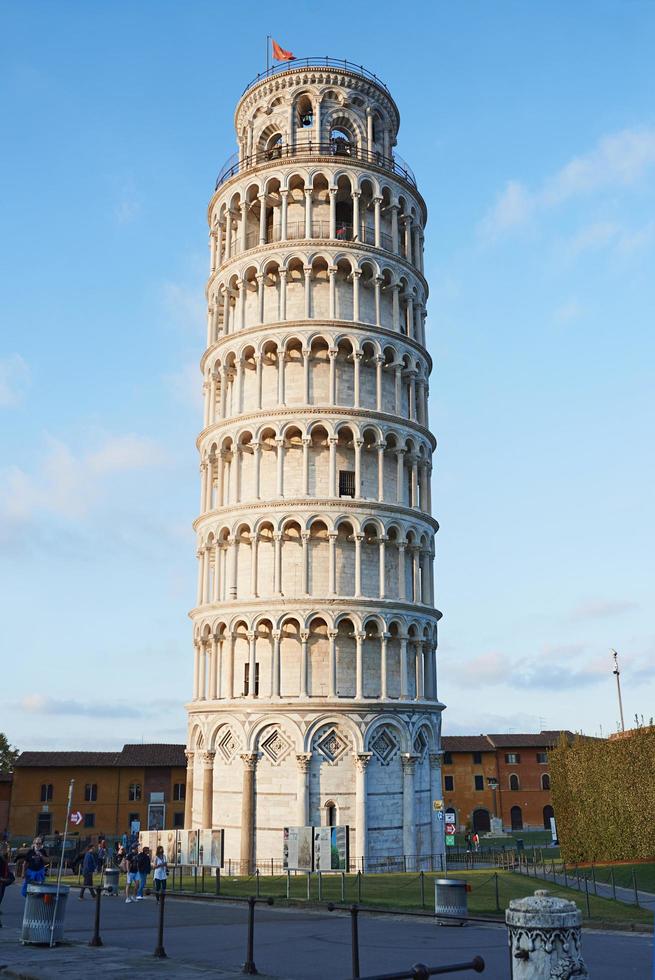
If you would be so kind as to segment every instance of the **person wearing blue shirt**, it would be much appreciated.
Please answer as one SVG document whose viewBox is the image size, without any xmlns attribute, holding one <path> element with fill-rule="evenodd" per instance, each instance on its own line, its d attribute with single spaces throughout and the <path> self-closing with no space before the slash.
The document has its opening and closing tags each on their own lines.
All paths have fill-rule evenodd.
<svg viewBox="0 0 655 980">
<path fill-rule="evenodd" d="M 81 901 L 84 897 L 84 893 L 87 888 L 90 891 L 92 899 L 96 897 L 96 892 L 93 886 L 93 875 L 97 866 L 93 845 L 89 845 L 86 849 L 83 860 L 82 869 L 83 883 L 80 892 L 79 898 Z"/>
</svg>

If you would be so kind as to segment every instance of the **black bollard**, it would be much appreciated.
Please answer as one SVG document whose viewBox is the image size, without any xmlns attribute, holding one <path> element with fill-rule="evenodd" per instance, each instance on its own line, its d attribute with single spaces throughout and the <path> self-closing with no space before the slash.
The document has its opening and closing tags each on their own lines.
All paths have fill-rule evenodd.
<svg viewBox="0 0 655 980">
<path fill-rule="evenodd" d="M 241 971 L 245 974 L 254 975 L 258 974 L 254 961 L 254 917 L 256 898 L 252 896 L 248 898 L 248 926 L 247 941 L 246 960 Z"/>
<path fill-rule="evenodd" d="M 164 923 L 164 913 L 166 892 L 163 888 L 160 893 L 159 900 L 158 931 L 158 936 L 157 945 L 153 955 L 156 958 L 168 958 L 163 945 Z"/>
<path fill-rule="evenodd" d="M 354 904 L 350 907 L 351 921 L 351 934 L 352 956 L 352 978 L 360 978 L 359 951 L 358 926 L 358 906 Z"/>
<path fill-rule="evenodd" d="M 92 947 L 99 947 L 103 946 L 103 943 L 99 933 L 100 923 L 100 907 L 102 888 L 102 879 L 100 885 L 96 890 L 94 933 L 88 944 Z"/>
</svg>

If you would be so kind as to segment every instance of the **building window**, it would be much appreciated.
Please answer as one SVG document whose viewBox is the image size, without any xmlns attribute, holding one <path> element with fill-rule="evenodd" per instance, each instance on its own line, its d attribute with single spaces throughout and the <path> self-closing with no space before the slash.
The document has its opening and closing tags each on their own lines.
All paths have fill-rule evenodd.
<svg viewBox="0 0 655 980">
<path fill-rule="evenodd" d="M 176 812 L 173 816 L 173 828 L 184 828 L 184 812 Z"/>
<path fill-rule="evenodd" d="M 140 814 L 137 812 L 133 812 L 128 814 L 128 824 L 131 826 L 132 823 L 136 821 L 140 821 Z"/>
<path fill-rule="evenodd" d="M 53 784 L 41 784 L 41 794 L 40 796 L 41 802 L 48 802 L 52 801 L 53 797 Z"/>
<path fill-rule="evenodd" d="M 183 781 L 182 783 L 174 783 L 173 788 L 173 801 L 184 801 L 186 796 L 186 785 Z"/>
<path fill-rule="evenodd" d="M 545 830 L 551 830 L 551 824 L 550 822 L 551 818 L 554 818 L 554 811 L 552 805 L 546 805 L 543 809 L 543 822 Z"/>
<path fill-rule="evenodd" d="M 326 825 L 330 827 L 337 826 L 337 810 L 336 805 L 332 802 L 328 802 L 325 807 L 326 815 Z"/>
<path fill-rule="evenodd" d="M 250 664 L 246 663 L 244 666 L 244 683 L 243 692 L 246 697 L 249 693 L 249 672 Z M 255 665 L 255 674 L 254 695 L 256 698 L 259 694 L 259 664 L 258 661 Z"/>
<path fill-rule="evenodd" d="M 446 775 L 444 778 L 444 785 L 445 791 L 454 791 L 454 777 L 450 775 Z"/>
<path fill-rule="evenodd" d="M 84 798 L 85 802 L 93 802 L 97 801 L 97 784 L 85 784 Z"/>
<path fill-rule="evenodd" d="M 129 801 L 136 801 L 141 800 L 142 796 L 142 791 L 141 784 L 137 783 L 129 784 L 128 797 Z"/>
<path fill-rule="evenodd" d="M 509 778 L 509 789 L 514 791 L 518 791 L 520 789 L 519 778 L 517 774 L 511 774 Z"/>
<path fill-rule="evenodd" d="M 511 829 L 514 831 L 523 829 L 523 820 L 521 806 L 513 806 L 510 811 Z"/>
<path fill-rule="evenodd" d="M 37 836 L 42 836 L 50 834 L 52 830 L 52 813 L 39 813 L 37 817 L 37 823 L 36 832 Z"/>
<path fill-rule="evenodd" d="M 547 764 L 548 760 L 548 756 L 547 752 L 536 752 L 537 763 L 542 764 Z"/>
<path fill-rule="evenodd" d="M 339 470 L 339 496 L 355 498 L 355 473 L 352 471 L 347 471 Z"/>
<path fill-rule="evenodd" d="M 452 765 L 452 754 L 449 750 L 444 752 L 443 760 L 443 764 L 446 765 Z"/>
<path fill-rule="evenodd" d="M 84 813 L 84 828 L 91 828 L 95 827 L 95 813 Z"/>
<path fill-rule="evenodd" d="M 551 789 L 550 778 L 549 774 L 545 773 L 541 775 L 541 786 L 542 790 L 546 790 L 548 791 Z"/>
<path fill-rule="evenodd" d="M 474 775 L 474 786 L 476 791 L 480 791 L 484 789 L 484 779 L 483 775 Z"/>
<path fill-rule="evenodd" d="M 480 752 L 475 752 L 472 754 L 473 760 L 473 764 L 476 765 L 481 765 L 482 763 L 482 753 Z"/>
<path fill-rule="evenodd" d="M 505 762 L 508 764 L 520 764 L 520 753 L 505 753 Z"/>
</svg>

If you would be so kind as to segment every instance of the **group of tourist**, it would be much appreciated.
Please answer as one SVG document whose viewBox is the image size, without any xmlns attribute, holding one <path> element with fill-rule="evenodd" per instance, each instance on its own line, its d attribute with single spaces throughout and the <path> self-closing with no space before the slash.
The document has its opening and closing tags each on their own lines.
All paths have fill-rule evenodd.
<svg viewBox="0 0 655 980">
<path fill-rule="evenodd" d="M 97 844 L 89 844 L 85 849 L 80 868 L 82 883 L 80 887 L 79 900 L 83 900 L 87 890 L 95 900 L 97 891 L 103 884 L 94 885 L 94 876 L 112 867 L 126 874 L 125 897 L 126 904 L 143 900 L 146 896 L 148 876 L 153 873 L 156 901 L 165 892 L 168 873 L 167 859 L 163 847 L 158 846 L 153 860 L 149 847 L 139 848 L 135 843 L 127 849 L 117 842 L 111 855 L 104 838 L 100 838 Z M 49 860 L 48 854 L 41 837 L 36 837 L 23 859 L 23 876 L 22 895 L 26 897 L 28 884 L 40 884 L 45 881 Z M 0 848 L 0 904 L 6 888 L 16 879 L 9 867 L 9 851 L 5 843 Z"/>
</svg>

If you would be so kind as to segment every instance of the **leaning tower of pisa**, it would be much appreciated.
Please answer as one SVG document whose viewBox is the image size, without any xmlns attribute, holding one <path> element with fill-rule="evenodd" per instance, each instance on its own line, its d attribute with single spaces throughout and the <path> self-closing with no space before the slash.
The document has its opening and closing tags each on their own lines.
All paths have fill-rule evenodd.
<svg viewBox="0 0 655 980">
<path fill-rule="evenodd" d="M 428 394 L 431 360 L 426 348 L 423 240 L 427 211 L 411 171 L 395 153 L 400 113 L 385 83 L 361 67 L 328 59 L 310 59 L 271 70 L 248 85 L 234 112 L 238 152 L 222 169 L 209 205 L 210 263 L 206 349 L 202 357 L 204 425 L 198 439 L 201 479 L 200 513 L 196 521 L 198 568 L 197 603 L 191 613 L 195 656 L 193 697 L 188 706 L 188 762 L 185 822 L 188 828 L 224 828 L 225 858 L 247 866 L 282 858 L 283 827 L 328 825 L 349 826 L 351 865 L 368 867 L 395 860 L 423 868 L 444 849 L 441 827 L 433 801 L 441 798 L 440 704 L 436 680 L 437 611 L 434 602 L 434 536 L 430 484 L 435 440 L 428 427 Z"/>
</svg>

